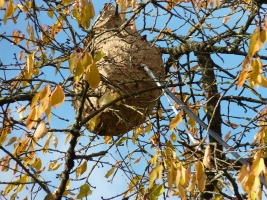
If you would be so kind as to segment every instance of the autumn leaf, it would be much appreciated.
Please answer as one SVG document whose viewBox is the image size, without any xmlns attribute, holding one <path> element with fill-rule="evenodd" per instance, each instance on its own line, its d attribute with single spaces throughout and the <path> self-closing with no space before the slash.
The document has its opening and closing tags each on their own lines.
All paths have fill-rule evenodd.
<svg viewBox="0 0 267 200">
<path fill-rule="evenodd" d="M 251 169 L 251 173 L 256 177 L 257 175 L 258 177 L 260 173 L 264 170 L 265 170 L 265 166 L 263 158 L 256 158 L 253 162 Z"/>
<path fill-rule="evenodd" d="M 256 27 L 253 33 L 250 38 L 250 42 L 248 51 L 248 55 L 251 59 L 253 57 L 255 53 L 259 51 L 260 47 L 260 28 L 258 27 Z"/>
<path fill-rule="evenodd" d="M 56 150 L 57 148 L 58 142 L 58 138 L 55 136 L 53 136 L 53 141 L 52 142 L 55 148 Z"/>
<path fill-rule="evenodd" d="M 31 111 L 26 120 L 26 126 L 28 130 L 31 130 L 32 128 L 36 123 L 38 119 L 38 110 L 36 106 L 35 107 L 31 109 Z"/>
<path fill-rule="evenodd" d="M 187 188 L 188 191 L 192 193 L 194 191 L 196 184 L 196 176 L 193 176 L 193 177 L 190 184 Z"/>
<path fill-rule="evenodd" d="M 235 129 L 239 127 L 239 125 L 231 122 L 227 120 L 224 121 L 230 126 Z"/>
<path fill-rule="evenodd" d="M 5 0 L 0 0 L 0 8 L 1 10 L 4 5 L 5 3 Z"/>
<path fill-rule="evenodd" d="M 8 142 L 5 146 L 8 146 L 14 143 L 17 139 L 17 137 L 11 137 Z"/>
<path fill-rule="evenodd" d="M 76 172 L 76 178 L 77 178 L 83 174 L 87 169 L 87 161 L 84 161 L 82 164 L 77 167 Z"/>
<path fill-rule="evenodd" d="M 169 125 L 171 131 L 172 130 L 182 121 L 182 112 L 180 112 L 180 113 L 176 115 L 170 123 L 170 127 Z"/>
<path fill-rule="evenodd" d="M 205 175 L 204 166 L 199 160 L 196 164 L 196 176 L 197 180 L 198 188 L 200 191 L 201 192 L 203 192 L 205 188 L 206 180 Z"/>
<path fill-rule="evenodd" d="M 141 156 L 137 159 L 135 159 L 137 160 L 133 163 L 136 164 L 141 160 L 142 156 Z"/>
<path fill-rule="evenodd" d="M 108 144 L 112 138 L 112 136 L 104 136 L 105 144 Z"/>
<path fill-rule="evenodd" d="M 33 73 L 34 59 L 34 54 L 28 54 L 27 57 L 27 68 L 29 76 L 31 77 Z"/>
<path fill-rule="evenodd" d="M 152 188 L 153 185 L 155 180 L 156 180 L 158 172 L 157 173 L 157 168 L 156 168 L 152 169 L 152 170 L 149 175 L 149 188 Z"/>
<path fill-rule="evenodd" d="M 224 139 L 224 141 L 227 141 L 229 139 L 231 132 L 230 130 L 225 136 Z"/>
<path fill-rule="evenodd" d="M 211 150 L 210 145 L 207 145 L 206 149 L 205 150 L 203 161 L 204 166 L 209 169 L 212 169 L 212 165 L 211 160 L 212 156 L 211 158 Z"/>
<path fill-rule="evenodd" d="M 100 75 L 97 67 L 95 61 L 93 61 L 93 62 L 89 67 L 86 74 L 86 79 L 88 82 L 91 88 L 95 88 L 99 85 L 100 81 Z"/>
<path fill-rule="evenodd" d="M 94 62 L 98 62 L 99 61 L 105 56 L 104 52 L 100 51 L 98 51 L 94 53 Z"/>
<path fill-rule="evenodd" d="M 116 168 L 117 167 L 113 167 L 109 170 L 108 171 L 105 176 L 105 178 L 109 178 L 109 176 L 113 174 Z"/>
<path fill-rule="evenodd" d="M 46 125 L 43 119 L 37 126 L 36 130 L 33 137 L 37 140 L 41 139 L 42 138 L 46 135 L 48 131 L 47 130 Z"/>
<path fill-rule="evenodd" d="M 91 192 L 89 185 L 85 184 L 81 186 L 80 189 L 79 193 L 77 197 L 79 199 L 81 199 L 88 196 L 88 195 L 92 194 L 92 190 Z"/>
<path fill-rule="evenodd" d="M 247 168 L 249 168 L 244 164 L 243 164 L 238 175 L 237 180 L 238 182 L 242 184 L 246 182 L 248 178 L 249 174 L 249 172 Z"/>
<path fill-rule="evenodd" d="M 61 86 L 59 85 L 58 84 L 52 93 L 50 99 L 51 103 L 51 107 L 52 106 L 56 108 L 59 107 L 63 102 L 64 104 L 65 98 L 65 96 L 64 91 L 63 91 Z"/>
</svg>

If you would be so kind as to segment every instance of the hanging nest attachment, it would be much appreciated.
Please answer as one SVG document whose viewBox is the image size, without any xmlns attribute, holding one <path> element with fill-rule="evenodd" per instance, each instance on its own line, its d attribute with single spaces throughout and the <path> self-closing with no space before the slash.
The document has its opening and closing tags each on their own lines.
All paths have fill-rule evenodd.
<svg viewBox="0 0 267 200">
<path fill-rule="evenodd" d="M 94 52 L 104 52 L 104 58 L 97 62 L 97 66 L 102 78 L 100 84 L 94 89 L 90 88 L 88 94 L 90 97 L 87 98 L 84 105 L 82 116 L 84 118 L 88 116 L 96 110 L 103 106 L 107 103 L 123 94 L 133 95 L 107 108 L 88 122 L 86 126 L 89 131 L 99 135 L 110 136 L 116 136 L 124 134 L 133 129 L 145 121 L 152 110 L 161 94 L 159 89 L 147 91 L 144 90 L 151 88 L 156 87 L 155 81 L 150 78 L 140 66 L 140 64 L 144 64 L 148 66 L 159 80 L 163 79 L 165 75 L 162 59 L 162 55 L 158 49 L 148 42 L 135 32 L 128 26 L 124 27 L 122 31 L 118 32 L 118 28 L 122 27 L 124 22 L 120 17 L 115 15 L 115 8 L 109 3 L 102 12 L 93 26 L 93 31 L 95 35 L 94 48 Z M 83 82 L 81 81 L 73 86 L 74 93 L 81 93 L 83 88 Z M 81 99 L 75 97 L 72 102 L 76 111 L 79 107 Z"/>
</svg>

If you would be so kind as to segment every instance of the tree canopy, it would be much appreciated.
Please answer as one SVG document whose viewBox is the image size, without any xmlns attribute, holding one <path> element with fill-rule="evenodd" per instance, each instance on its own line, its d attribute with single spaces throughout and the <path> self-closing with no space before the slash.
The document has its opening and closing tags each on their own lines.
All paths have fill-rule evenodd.
<svg viewBox="0 0 267 200">
<path fill-rule="evenodd" d="M 119 0 L 107 2 L 84 0 L 45 0 L 41 1 L 29 0 L 0 0 L 1 23 L 0 28 L 0 124 L 0 181 L 1 199 L 74 199 L 101 198 L 106 200 L 113 199 L 217 199 L 263 199 L 267 187 L 266 148 L 267 139 L 266 116 L 267 110 L 265 92 L 267 86 L 265 46 L 267 39 L 266 0 Z"/>
</svg>

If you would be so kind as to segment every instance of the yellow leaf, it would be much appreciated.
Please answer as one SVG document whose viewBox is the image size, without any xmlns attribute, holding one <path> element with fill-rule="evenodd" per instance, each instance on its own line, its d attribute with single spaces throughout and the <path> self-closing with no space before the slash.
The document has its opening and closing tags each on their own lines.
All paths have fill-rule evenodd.
<svg viewBox="0 0 267 200">
<path fill-rule="evenodd" d="M 48 9 L 47 14 L 52 20 L 54 15 L 54 14 L 52 10 L 50 9 Z"/>
<path fill-rule="evenodd" d="M 8 146 L 14 143 L 17 139 L 17 137 L 11 137 L 8 142 L 5 146 Z"/>
<path fill-rule="evenodd" d="M 98 114 L 91 119 L 89 121 L 87 125 L 86 125 L 89 130 L 90 131 L 94 131 L 95 129 L 101 121 L 100 117 L 99 117 L 101 113 Z"/>
<path fill-rule="evenodd" d="M 201 192 L 203 192 L 205 188 L 206 180 L 205 175 L 204 166 L 199 160 L 196 164 L 196 176 L 197 180 L 198 188 L 200 191 Z"/>
<path fill-rule="evenodd" d="M 44 146 L 43 147 L 43 154 L 46 154 L 48 150 L 50 142 L 51 136 L 52 138 L 53 133 L 49 132 L 48 134 L 48 138 Z"/>
<path fill-rule="evenodd" d="M 247 167 L 245 164 L 243 164 L 238 175 L 237 179 L 238 183 L 242 184 L 246 182 L 248 178 L 249 174 Z"/>
<path fill-rule="evenodd" d="M 21 178 L 16 182 L 21 183 L 27 183 L 29 180 L 29 176 L 25 174 L 21 176 Z M 20 184 L 16 191 L 16 192 L 20 192 L 26 184 Z"/>
<path fill-rule="evenodd" d="M 164 117 L 162 115 L 162 110 L 160 108 L 157 112 L 157 113 L 160 118 Z"/>
<path fill-rule="evenodd" d="M 36 104 L 40 97 L 40 92 L 36 93 L 31 102 L 31 108 L 33 108 Z"/>
<path fill-rule="evenodd" d="M 97 62 L 101 60 L 105 55 L 102 51 L 98 51 L 94 53 L 94 61 Z"/>
<path fill-rule="evenodd" d="M 196 176 L 193 176 L 193 177 L 190 184 L 187 188 L 187 189 L 189 192 L 193 192 L 194 188 L 195 190 L 196 182 Z"/>
<path fill-rule="evenodd" d="M 5 3 L 5 0 L 0 0 L 0 8 L 1 10 L 4 5 Z"/>
<path fill-rule="evenodd" d="M 42 162 L 40 158 L 36 158 L 32 164 L 32 167 L 37 168 L 35 169 L 40 170 L 42 166 Z"/>
<path fill-rule="evenodd" d="M 82 63 L 84 69 L 86 70 L 87 68 L 88 67 L 92 64 L 93 60 L 91 54 L 89 52 L 85 52 L 84 55 Z"/>
<path fill-rule="evenodd" d="M 83 74 L 84 70 L 82 63 L 82 60 L 79 60 L 77 64 L 75 73 L 74 78 L 75 82 L 78 83 Z"/>
<path fill-rule="evenodd" d="M 115 172 L 113 171 L 117 168 L 113 167 L 106 173 L 105 178 L 110 178 L 108 177 Z"/>
<path fill-rule="evenodd" d="M 82 11 L 84 17 L 82 17 L 82 21 L 81 23 L 84 29 L 88 29 L 90 27 L 91 13 L 92 9 L 91 11 L 91 7 L 92 6 L 88 5 L 84 7 Z"/>
<path fill-rule="evenodd" d="M 120 146 L 127 138 L 128 137 L 122 137 L 116 144 L 116 146 Z"/>
<path fill-rule="evenodd" d="M 55 107 L 56 108 L 62 104 L 65 100 L 65 96 L 64 91 L 63 91 L 61 86 L 59 85 L 58 84 L 52 93 L 50 98 L 51 100 L 51 106 Z"/>
<path fill-rule="evenodd" d="M 17 7 L 26 14 L 28 14 L 28 10 L 27 7 L 24 6 L 20 4 L 17 4 Z"/>
<path fill-rule="evenodd" d="M 267 41 L 267 29 L 265 26 L 263 32 L 262 30 L 260 34 L 261 46 L 263 47 L 265 42 Z"/>
<path fill-rule="evenodd" d="M 107 104 L 116 99 L 116 96 L 113 94 L 109 92 L 106 92 L 99 100 L 99 106 L 101 107 L 105 105 L 106 104 Z"/>
<path fill-rule="evenodd" d="M 180 113 L 176 115 L 170 123 L 170 127 L 169 125 L 171 131 L 172 130 L 182 121 L 182 112 L 180 112 Z"/>
<path fill-rule="evenodd" d="M 34 54 L 28 54 L 27 57 L 27 68 L 29 76 L 31 77 L 33 73 L 34 59 Z"/>
<path fill-rule="evenodd" d="M 76 54 L 79 54 L 75 51 L 72 53 L 71 53 L 69 61 L 69 65 L 70 73 L 74 73 L 73 72 L 76 66 L 78 59 L 78 55 Z"/>
<path fill-rule="evenodd" d="M 261 84 L 260 85 L 264 87 L 267 87 L 267 79 L 263 76 L 261 76 Z"/>
<path fill-rule="evenodd" d="M 248 51 L 248 55 L 251 59 L 255 54 L 255 53 L 259 51 L 260 47 L 260 28 L 258 27 L 256 27 L 253 33 L 250 38 L 250 42 Z"/>
<path fill-rule="evenodd" d="M 250 174 L 248 177 L 247 181 L 246 182 L 242 184 L 243 190 L 247 193 L 253 192 L 253 190 L 256 178 L 253 174 Z"/>
<path fill-rule="evenodd" d="M 60 163 L 58 164 L 57 165 L 57 161 L 55 161 L 49 164 L 49 169 L 47 170 L 52 171 L 54 171 L 58 169 L 61 165 Z"/>
<path fill-rule="evenodd" d="M 49 100 L 48 103 L 46 110 L 45 110 L 48 122 L 49 124 L 51 120 L 51 103 Z"/>
<path fill-rule="evenodd" d="M 203 161 L 204 166 L 207 168 L 212 169 L 211 158 L 211 149 L 209 145 L 208 144 L 205 150 Z"/>
<path fill-rule="evenodd" d="M 43 119 L 37 126 L 36 130 L 33 136 L 36 140 L 38 140 L 42 138 L 46 135 L 48 131 L 47 130 L 46 125 Z"/>
<path fill-rule="evenodd" d="M 16 111 L 18 112 L 20 116 L 20 120 L 24 118 L 24 112 L 27 107 L 28 106 L 24 106 L 20 108 Z"/>
<path fill-rule="evenodd" d="M 56 150 L 57 148 L 58 142 L 58 138 L 55 136 L 53 136 L 53 141 L 52 142 L 55 148 Z"/>
<path fill-rule="evenodd" d="M 81 199 L 93 193 L 92 192 L 90 189 L 89 185 L 85 184 L 80 187 L 80 191 L 77 197 L 79 199 Z"/>
<path fill-rule="evenodd" d="M 157 168 L 156 168 L 152 169 L 152 170 L 149 175 L 149 188 L 153 188 L 152 187 L 154 184 L 155 179 L 156 181 L 157 175 L 158 173 Z"/>
<path fill-rule="evenodd" d="M 176 134 L 173 132 L 172 133 L 170 136 L 170 137 L 174 143 L 175 141 L 176 143 L 177 139 Z"/>
<path fill-rule="evenodd" d="M 38 119 L 38 111 L 36 105 L 35 107 L 31 109 L 31 111 L 26 120 L 26 126 L 28 130 L 31 130 L 32 128 L 36 123 Z"/>
<path fill-rule="evenodd" d="M 86 74 L 86 78 L 88 82 L 89 83 L 91 88 L 95 88 L 99 85 L 100 81 L 100 75 L 95 62 L 94 60 L 93 63 L 90 65 Z"/>
<path fill-rule="evenodd" d="M 145 131 L 147 132 L 145 133 L 150 133 L 152 126 L 152 125 L 149 121 L 149 124 L 147 126 Z"/>
<path fill-rule="evenodd" d="M 256 177 L 256 176 L 260 176 L 259 175 L 265 168 L 265 166 L 263 158 L 256 158 L 253 162 L 251 169 L 251 173 Z"/>
<path fill-rule="evenodd" d="M 220 0 L 216 0 L 216 6 L 217 8 L 220 7 L 220 3 L 221 5 Z"/>
<path fill-rule="evenodd" d="M 72 138 L 72 134 L 70 133 L 69 133 L 65 140 L 65 145 L 66 145 L 68 141 Z"/>
<path fill-rule="evenodd" d="M 158 152 L 156 152 L 156 153 L 150 161 L 150 162 L 153 166 L 156 162 L 158 158 Z"/>
<path fill-rule="evenodd" d="M 5 189 L 4 194 L 5 197 L 15 186 L 16 188 L 16 185 L 11 183 L 12 184 L 8 184 Z"/>
<path fill-rule="evenodd" d="M 7 19 L 13 14 L 15 10 L 13 4 L 13 0 L 9 0 L 8 3 L 7 8 L 6 6 L 6 11 L 4 17 L 4 25 L 6 25 Z"/>
<path fill-rule="evenodd" d="M 82 165 L 81 166 L 81 176 L 87 169 L 87 161 L 84 161 Z"/>
<path fill-rule="evenodd" d="M 108 144 L 112 138 L 112 136 L 104 136 L 105 144 Z"/>
</svg>

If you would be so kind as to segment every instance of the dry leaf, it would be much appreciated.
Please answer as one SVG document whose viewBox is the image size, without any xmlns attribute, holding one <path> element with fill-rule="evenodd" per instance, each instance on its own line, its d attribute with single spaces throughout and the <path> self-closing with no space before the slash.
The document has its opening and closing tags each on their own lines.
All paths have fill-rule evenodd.
<svg viewBox="0 0 267 200">
<path fill-rule="evenodd" d="M 46 125 L 43 119 L 38 125 L 35 132 L 33 137 L 37 140 L 41 139 L 42 138 L 46 135 L 48 131 L 47 130 Z"/>
<path fill-rule="evenodd" d="M 230 130 L 225 136 L 224 139 L 224 141 L 227 141 L 229 139 L 231 132 Z"/>
<path fill-rule="evenodd" d="M 225 24 L 230 20 L 230 16 L 226 16 L 228 17 L 223 18 L 223 24 Z"/>
<path fill-rule="evenodd" d="M 210 145 L 207 145 L 206 149 L 205 150 L 203 161 L 204 166 L 207 168 L 212 169 L 211 156 L 211 150 Z"/>
</svg>

